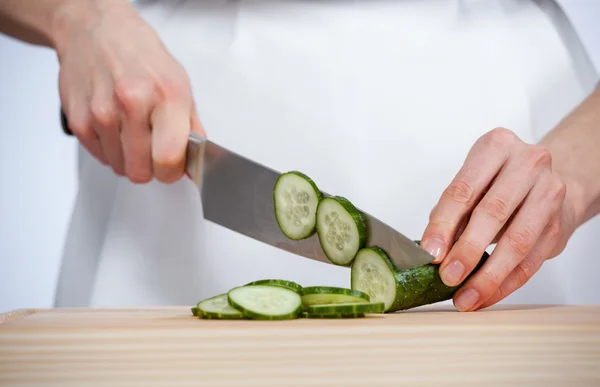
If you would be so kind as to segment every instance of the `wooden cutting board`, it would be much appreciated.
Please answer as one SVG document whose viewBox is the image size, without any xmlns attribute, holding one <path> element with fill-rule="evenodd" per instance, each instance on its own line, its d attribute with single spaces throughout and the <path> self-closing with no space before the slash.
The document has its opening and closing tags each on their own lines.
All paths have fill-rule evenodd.
<svg viewBox="0 0 600 387">
<path fill-rule="evenodd" d="M 124 309 L 62 309 L 17 311 L 0 316 L 0 386 L 144 386 L 278 386 L 344 387 L 421 386 L 504 386 L 600 386 L 600 306 L 540 306 L 496 307 L 473 313 L 459 313 L 444 305 L 394 314 L 350 320 L 234 321 L 200 320 L 192 316 L 188 307 Z"/>
</svg>

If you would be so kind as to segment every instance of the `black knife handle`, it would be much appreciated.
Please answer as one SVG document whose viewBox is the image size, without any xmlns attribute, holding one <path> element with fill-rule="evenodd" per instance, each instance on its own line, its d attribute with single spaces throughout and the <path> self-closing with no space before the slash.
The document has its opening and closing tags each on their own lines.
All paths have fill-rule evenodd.
<svg viewBox="0 0 600 387">
<path fill-rule="evenodd" d="M 68 124 L 68 120 L 62 108 L 61 107 L 60 114 L 61 126 L 64 133 L 70 136 L 73 136 L 73 132 L 70 129 Z"/>
</svg>

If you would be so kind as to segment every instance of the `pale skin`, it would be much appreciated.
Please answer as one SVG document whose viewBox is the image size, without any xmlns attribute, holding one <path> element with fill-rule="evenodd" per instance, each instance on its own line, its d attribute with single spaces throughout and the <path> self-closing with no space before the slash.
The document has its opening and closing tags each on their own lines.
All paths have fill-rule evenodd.
<svg viewBox="0 0 600 387">
<path fill-rule="evenodd" d="M 454 297 L 454 304 L 459 311 L 474 311 L 495 304 L 524 285 L 540 268 L 545 261 L 560 255 L 576 228 L 600 213 L 600 86 L 568 115 L 538 144 L 526 144 L 508 129 L 498 128 L 489 131 L 475 143 L 466 157 L 464 164 L 432 210 L 428 224 L 422 236 L 422 246 L 436 256 L 442 279 L 448 285 L 455 285 L 464 281 L 489 245 L 498 243 L 486 264 L 465 283 Z M 118 174 L 138 184 L 156 179 L 167 184 L 179 180 L 184 172 L 185 150 L 189 131 L 205 134 L 197 114 L 188 77 L 181 65 L 167 50 L 151 27 L 144 22 L 126 0 L 0 0 L 0 31 L 23 41 L 55 49 L 60 62 L 59 86 L 61 102 L 73 132 L 88 151 Z"/>
</svg>

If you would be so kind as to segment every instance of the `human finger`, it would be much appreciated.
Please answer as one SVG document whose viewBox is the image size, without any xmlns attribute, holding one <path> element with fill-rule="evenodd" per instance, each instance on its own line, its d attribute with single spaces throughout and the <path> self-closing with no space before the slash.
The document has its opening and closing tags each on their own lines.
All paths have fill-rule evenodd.
<svg viewBox="0 0 600 387">
<path fill-rule="evenodd" d="M 108 161 L 103 151 L 100 140 L 93 126 L 89 112 L 84 108 L 74 109 L 65 109 L 64 111 L 69 123 L 69 128 L 84 148 L 95 158 L 104 165 L 108 165 Z"/>
<path fill-rule="evenodd" d="M 183 103 L 179 101 L 165 101 L 157 106 L 154 110 L 151 117 L 152 133 L 152 157 L 154 174 L 159 181 L 169 183 L 178 180 L 183 173 L 184 168 L 188 137 L 192 123 L 191 113 L 189 104 Z"/>
<path fill-rule="evenodd" d="M 497 128 L 479 138 L 469 152 L 462 166 L 452 181 L 444 191 L 431 215 L 430 220 L 422 236 L 423 247 L 436 258 L 434 262 L 438 263 L 442 261 L 450 249 L 460 225 L 472 210 L 508 158 L 513 145 L 518 139 L 511 131 L 503 128 Z"/>
<path fill-rule="evenodd" d="M 443 282 L 449 286 L 455 286 L 461 283 L 471 272 L 478 262 L 483 253 L 519 206 L 535 184 L 542 169 L 550 167 L 551 160 L 549 152 L 543 148 L 532 147 L 528 152 L 520 153 L 510 158 L 486 194 L 476 206 L 464 231 L 440 265 L 440 275 Z"/>
<path fill-rule="evenodd" d="M 514 268 L 494 293 L 478 307 L 473 310 L 480 310 L 491 306 L 499 302 L 504 299 L 527 283 L 541 267 L 545 261 L 549 258 L 561 229 L 558 217 L 554 217 L 554 221 L 548 224 L 544 232 L 528 255 Z"/>
<path fill-rule="evenodd" d="M 125 173 L 129 180 L 135 183 L 145 183 L 152 180 L 153 174 L 151 147 L 151 134 L 149 117 L 149 113 L 154 102 L 154 94 L 152 84 L 138 81 L 125 83 L 121 82 L 115 86 L 115 93 L 118 102 L 122 110 L 121 119 L 121 133 L 120 135 L 122 146 Z"/>
<path fill-rule="evenodd" d="M 95 96 L 92 99 L 90 109 L 92 120 L 95 130 L 99 137 L 103 152 L 106 157 L 108 163 L 116 174 L 122 176 L 125 174 L 125 170 L 123 152 L 120 135 L 120 116 L 116 105 L 111 93 L 106 91 L 107 87 L 102 85 L 96 92 Z"/>
<path fill-rule="evenodd" d="M 482 267 L 468 279 L 455 296 L 455 305 L 459 311 L 473 310 L 494 295 L 513 270 L 525 261 L 525 266 L 531 266 L 527 258 L 540 239 L 548 225 L 556 216 L 563 203 L 566 192 L 564 184 L 559 179 L 548 173 L 534 186 L 525 200 L 524 204 L 511 223 L 488 259 Z M 519 280 L 525 281 L 529 278 L 519 277 Z"/>
</svg>

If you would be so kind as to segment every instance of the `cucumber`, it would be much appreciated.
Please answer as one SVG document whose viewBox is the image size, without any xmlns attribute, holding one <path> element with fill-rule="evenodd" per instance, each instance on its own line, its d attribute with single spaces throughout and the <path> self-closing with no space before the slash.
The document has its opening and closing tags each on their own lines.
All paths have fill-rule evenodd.
<svg viewBox="0 0 600 387">
<path fill-rule="evenodd" d="M 301 172 L 295 171 L 290 171 L 280 175 L 275 183 L 273 195 L 275 215 L 279 227 L 286 237 L 293 240 L 299 240 L 307 238 L 313 235 L 316 231 L 316 213 L 317 207 L 323 196 L 317 186 L 311 178 Z"/>
<path fill-rule="evenodd" d="M 265 285 L 280 286 L 294 291 L 302 295 L 302 290 L 303 290 L 302 286 L 295 282 L 286 280 L 276 279 L 263 279 L 248 283 L 246 286 L 259 285 Z"/>
<path fill-rule="evenodd" d="M 366 223 L 364 217 L 352 203 L 344 197 L 338 196 L 322 198 L 317 207 L 316 216 L 316 228 L 320 244 L 323 251 L 332 264 L 343 266 L 349 266 L 360 249 L 365 246 L 367 235 Z"/>
<path fill-rule="evenodd" d="M 345 315 L 356 314 L 379 313 L 383 313 L 385 309 L 383 302 L 359 302 L 355 303 L 334 304 L 326 305 L 312 305 L 307 308 L 307 314 L 317 314 L 330 315 L 334 314 Z"/>
<path fill-rule="evenodd" d="M 197 317 L 198 315 L 198 310 L 197 306 L 195 306 L 191 307 L 191 309 L 192 315 Z"/>
<path fill-rule="evenodd" d="M 439 275 L 439 264 L 430 264 L 403 270 L 397 270 L 387 255 L 381 248 L 376 246 L 361 249 L 354 260 L 351 270 L 351 288 L 369 294 L 372 303 L 384 302 L 385 313 L 396 312 L 451 299 L 461 284 L 453 287 L 446 286 L 442 281 Z M 485 251 L 480 261 L 472 273 L 476 272 L 490 255 Z"/>
<path fill-rule="evenodd" d="M 347 314 L 337 313 L 324 314 L 303 312 L 301 316 L 302 318 L 315 319 L 342 319 L 361 318 L 365 317 L 365 313 L 351 313 Z"/>
<path fill-rule="evenodd" d="M 252 319 L 271 320 L 284 320 L 297 318 L 302 310 L 302 300 L 300 295 L 295 291 L 280 286 L 264 285 L 252 285 L 235 287 L 228 292 L 228 301 L 231 306 L 240 311 L 243 315 Z"/>
<path fill-rule="evenodd" d="M 241 319 L 245 317 L 240 311 L 232 307 L 229 303 L 227 293 L 225 293 L 201 301 L 196 305 L 197 312 L 197 316 L 204 319 Z"/>
<path fill-rule="evenodd" d="M 306 308 L 312 305 L 342 304 L 347 303 L 366 302 L 370 301 L 369 295 L 363 292 L 357 290 L 337 287 L 317 286 L 305 287 L 302 292 L 302 302 L 304 307 Z"/>
</svg>

